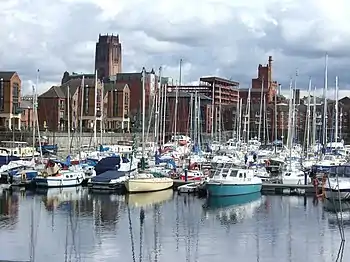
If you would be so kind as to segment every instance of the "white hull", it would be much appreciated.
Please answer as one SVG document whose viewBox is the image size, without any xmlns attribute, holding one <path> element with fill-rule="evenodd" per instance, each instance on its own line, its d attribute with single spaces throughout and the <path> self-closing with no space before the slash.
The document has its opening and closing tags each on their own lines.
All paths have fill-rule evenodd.
<svg viewBox="0 0 350 262">
<path fill-rule="evenodd" d="M 136 178 L 134 179 L 130 179 L 125 182 L 125 186 L 127 191 L 131 193 L 146 192 L 150 192 L 159 191 L 171 188 L 173 185 L 173 180 L 170 178 Z"/>
<path fill-rule="evenodd" d="M 345 192 L 331 191 L 326 189 L 325 192 L 325 197 L 330 200 L 332 201 L 334 198 L 334 201 L 345 200 L 350 200 L 350 192 Z"/>
<path fill-rule="evenodd" d="M 49 187 L 47 188 L 56 187 L 65 187 L 76 186 L 81 185 L 84 179 L 84 173 L 82 172 L 75 172 L 67 171 L 69 172 L 64 172 L 59 176 L 38 177 L 36 177 L 34 181 L 38 187 Z"/>
</svg>

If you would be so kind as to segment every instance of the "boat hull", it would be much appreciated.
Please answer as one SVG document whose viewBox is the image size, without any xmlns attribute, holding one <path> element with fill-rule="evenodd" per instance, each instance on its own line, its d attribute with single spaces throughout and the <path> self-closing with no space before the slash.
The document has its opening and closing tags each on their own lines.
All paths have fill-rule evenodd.
<svg viewBox="0 0 350 262">
<path fill-rule="evenodd" d="M 206 186 L 207 192 L 209 196 L 234 196 L 251 194 L 256 193 L 261 191 L 262 185 L 261 183 L 255 184 L 227 184 L 221 183 L 223 184 L 217 183 L 210 183 L 210 182 L 206 184 Z"/>
<path fill-rule="evenodd" d="M 342 200 L 350 201 L 350 189 L 342 189 L 338 191 L 338 189 L 334 189 L 326 188 L 325 191 L 325 195 L 326 199 L 337 201 Z"/>
<path fill-rule="evenodd" d="M 50 188 L 61 187 L 71 187 L 81 185 L 84 179 L 84 177 L 82 174 L 81 176 L 73 178 L 66 178 L 62 179 L 59 177 L 56 178 L 52 177 L 43 178 L 39 177 L 36 177 L 34 180 L 37 187 L 46 187 Z"/>
<path fill-rule="evenodd" d="M 152 192 L 164 190 L 171 188 L 173 185 L 173 180 L 169 178 L 139 178 L 135 179 L 130 179 L 125 182 L 125 186 L 127 191 L 131 193 Z"/>
</svg>

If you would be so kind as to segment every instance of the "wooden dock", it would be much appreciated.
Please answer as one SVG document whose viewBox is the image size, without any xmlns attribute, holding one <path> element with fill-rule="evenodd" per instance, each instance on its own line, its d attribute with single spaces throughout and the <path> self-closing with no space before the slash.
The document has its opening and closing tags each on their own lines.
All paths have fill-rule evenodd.
<svg viewBox="0 0 350 262">
<path fill-rule="evenodd" d="M 303 195 L 312 196 L 316 194 L 314 186 L 312 184 L 306 185 L 301 184 L 297 185 L 293 184 L 288 184 L 268 183 L 263 183 L 261 192 L 263 194 L 294 195 Z M 186 181 L 178 179 L 174 179 L 173 189 L 176 190 L 179 186 L 191 183 L 196 181 Z M 319 190 L 321 190 L 321 187 L 319 187 Z"/>
</svg>

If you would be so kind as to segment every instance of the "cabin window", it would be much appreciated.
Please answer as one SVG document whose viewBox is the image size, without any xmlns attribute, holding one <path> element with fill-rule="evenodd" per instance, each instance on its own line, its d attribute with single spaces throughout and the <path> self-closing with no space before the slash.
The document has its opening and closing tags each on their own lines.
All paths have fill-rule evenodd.
<svg viewBox="0 0 350 262">
<path fill-rule="evenodd" d="M 72 176 L 74 175 L 70 175 L 70 178 L 74 177 Z"/>
<path fill-rule="evenodd" d="M 244 173 L 244 178 L 246 178 L 246 173 Z"/>
<path fill-rule="evenodd" d="M 230 177 L 237 177 L 237 175 L 238 171 L 236 170 L 231 170 L 230 175 Z"/>
<path fill-rule="evenodd" d="M 68 174 L 67 176 L 66 174 L 66 178 L 69 178 Z"/>
<path fill-rule="evenodd" d="M 239 178 L 242 178 L 243 176 L 243 174 L 241 172 L 239 175 Z"/>
</svg>

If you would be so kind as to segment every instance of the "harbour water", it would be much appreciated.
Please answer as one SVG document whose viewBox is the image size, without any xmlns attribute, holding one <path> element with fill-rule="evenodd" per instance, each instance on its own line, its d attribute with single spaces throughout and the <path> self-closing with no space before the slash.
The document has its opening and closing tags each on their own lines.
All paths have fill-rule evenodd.
<svg viewBox="0 0 350 262">
<path fill-rule="evenodd" d="M 171 190 L 153 193 L 126 196 L 101 194 L 92 194 L 83 188 L 68 188 L 66 189 L 52 189 L 38 193 L 24 192 L 5 192 L 0 195 L 0 260 L 31 260 L 40 262 L 85 261 L 155 261 L 199 261 L 203 262 L 226 261 L 264 262 L 281 261 L 309 261 L 349 261 L 350 255 L 347 251 L 348 243 L 337 258 L 341 244 L 339 230 L 335 214 L 325 209 L 325 204 L 321 201 L 317 202 L 312 198 L 292 196 L 262 196 L 258 194 L 241 197 L 225 198 L 217 198 L 209 201 L 188 195 L 179 195 Z M 350 213 L 343 212 L 345 238 L 350 238 Z"/>
</svg>

